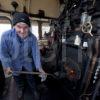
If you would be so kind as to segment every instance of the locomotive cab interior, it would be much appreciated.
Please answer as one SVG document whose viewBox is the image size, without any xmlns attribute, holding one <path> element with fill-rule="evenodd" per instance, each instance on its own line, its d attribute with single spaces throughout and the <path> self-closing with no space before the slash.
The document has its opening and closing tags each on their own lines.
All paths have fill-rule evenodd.
<svg viewBox="0 0 100 100">
<path fill-rule="evenodd" d="M 37 87 L 39 95 L 39 100 L 100 100 L 100 59 L 100 55 L 99 51 L 100 47 L 100 6 L 100 0 L 40 0 L 6 0 L 6 3 L 4 0 L 0 0 L 0 40 L 1 42 L 2 35 L 4 32 L 8 30 L 13 28 L 12 21 L 12 20 L 14 13 L 19 12 L 23 12 L 29 15 L 29 17 L 31 21 L 31 25 L 30 29 L 31 31 L 36 37 L 38 41 L 39 51 L 40 49 L 41 63 L 43 68 L 47 74 L 47 79 L 43 82 L 41 82 L 40 78 L 36 73 L 35 77 L 37 85 Z M 5 75 L 1 60 L 0 63 L 0 100 L 17 100 L 16 93 L 16 86 L 12 76 L 12 74 L 8 75 Z M 32 97 L 30 92 L 27 87 L 25 91 L 24 100 L 32 100 Z M 33 74 L 35 73 L 34 71 Z"/>
</svg>

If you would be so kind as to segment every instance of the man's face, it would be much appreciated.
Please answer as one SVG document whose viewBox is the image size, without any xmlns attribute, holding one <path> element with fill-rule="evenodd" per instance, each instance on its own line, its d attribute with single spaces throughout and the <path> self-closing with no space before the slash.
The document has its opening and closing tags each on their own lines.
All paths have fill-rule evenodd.
<svg viewBox="0 0 100 100">
<path fill-rule="evenodd" d="M 15 28 L 17 33 L 19 37 L 24 38 L 26 38 L 28 36 L 29 26 L 26 24 L 22 22 L 17 23 L 14 27 Z"/>
</svg>

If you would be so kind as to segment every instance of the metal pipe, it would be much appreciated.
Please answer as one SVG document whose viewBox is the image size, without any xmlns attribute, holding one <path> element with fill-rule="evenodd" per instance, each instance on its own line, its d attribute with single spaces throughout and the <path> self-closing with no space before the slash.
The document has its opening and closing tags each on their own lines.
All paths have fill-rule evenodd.
<svg viewBox="0 0 100 100">
<path fill-rule="evenodd" d="M 44 19 L 57 19 L 57 18 L 45 16 L 44 17 L 40 17 L 39 14 L 36 14 L 28 13 L 30 17 L 32 17 Z M 0 12 L 11 14 L 15 11 L 11 11 L 0 9 Z"/>
<path fill-rule="evenodd" d="M 41 75 L 41 72 L 35 72 L 23 71 L 12 71 L 12 73 L 24 74 L 28 74 L 37 75 Z M 48 73 L 44 73 L 48 76 L 51 76 L 55 78 L 57 76 L 53 76 L 55 75 Z"/>
</svg>

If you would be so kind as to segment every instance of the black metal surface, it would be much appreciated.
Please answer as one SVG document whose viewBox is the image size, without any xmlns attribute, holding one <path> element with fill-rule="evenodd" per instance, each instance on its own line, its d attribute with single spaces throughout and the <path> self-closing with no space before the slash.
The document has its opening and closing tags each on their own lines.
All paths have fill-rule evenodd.
<svg viewBox="0 0 100 100">
<path fill-rule="evenodd" d="M 2 99 L 0 97 L 0 100 L 17 100 L 17 92 L 16 85 L 13 78 L 11 78 L 10 85 L 8 82 L 9 86 L 9 87 L 6 94 L 4 95 Z M 31 92 L 27 89 L 26 91 L 25 89 L 24 100 L 32 100 Z"/>
<path fill-rule="evenodd" d="M 0 64 L 0 98 L 2 95 L 4 90 L 5 78 L 2 66 L 1 61 Z"/>
<path fill-rule="evenodd" d="M 66 85 L 64 85 L 65 83 L 63 85 L 61 81 L 56 81 L 58 80 L 55 81 L 54 79 L 50 79 L 45 83 L 39 83 L 37 87 L 38 87 L 39 98 L 41 98 L 38 100 L 66 100 L 66 99 L 70 100 L 74 100 L 73 94 L 71 94 L 71 91 L 66 88 Z M 16 85 L 13 78 L 11 78 L 11 79 L 8 91 L 6 95 L 5 94 L 3 98 L 0 98 L 0 100 L 17 100 L 17 92 Z M 33 100 L 32 95 L 29 88 L 27 86 L 24 92 L 24 100 Z"/>
</svg>

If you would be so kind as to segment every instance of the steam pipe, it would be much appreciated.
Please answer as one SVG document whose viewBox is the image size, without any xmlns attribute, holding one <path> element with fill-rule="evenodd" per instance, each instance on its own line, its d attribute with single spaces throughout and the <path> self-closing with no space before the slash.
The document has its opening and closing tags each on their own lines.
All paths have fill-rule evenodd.
<svg viewBox="0 0 100 100">
<path fill-rule="evenodd" d="M 42 15 L 42 17 L 38 15 L 40 14 L 38 14 L 26 13 L 31 17 L 39 18 L 43 19 L 41 18 L 46 19 L 57 19 L 57 18 L 45 16 L 43 17 Z M 11 11 L 0 9 L 0 12 L 11 14 L 15 12 L 13 11 Z"/>
</svg>

